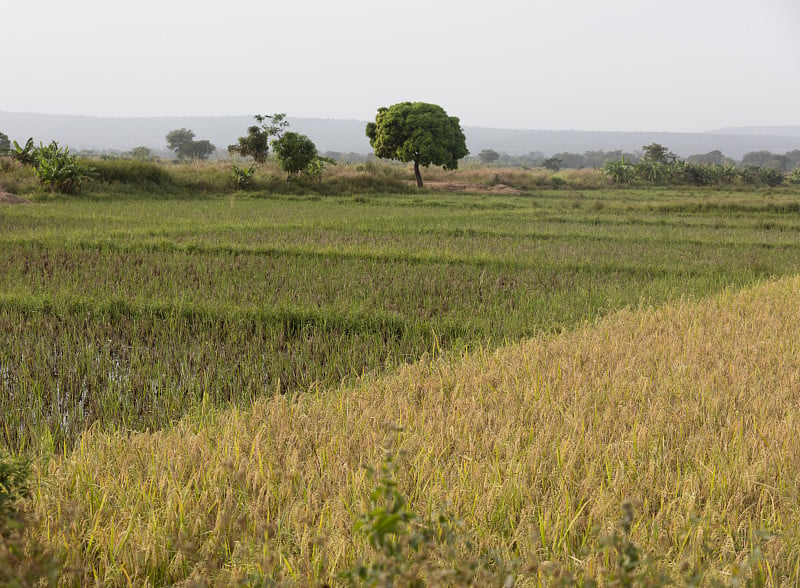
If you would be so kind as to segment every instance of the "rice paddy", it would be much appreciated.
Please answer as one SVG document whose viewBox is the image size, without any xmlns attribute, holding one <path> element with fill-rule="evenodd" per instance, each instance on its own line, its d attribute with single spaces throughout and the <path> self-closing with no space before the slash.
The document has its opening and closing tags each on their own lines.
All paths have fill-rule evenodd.
<svg viewBox="0 0 800 588">
<path fill-rule="evenodd" d="M 705 542 L 682 535 L 696 516 L 712 552 L 710 578 L 723 578 L 763 526 L 784 534 L 783 543 L 771 543 L 771 583 L 779 586 L 798 574 L 796 480 L 790 443 L 796 382 L 795 275 L 800 274 L 800 193 L 787 189 L 741 192 L 629 189 L 532 192 L 518 195 L 414 194 L 339 196 L 262 195 L 188 198 L 82 197 L 0 208 L 0 444 L 6 452 L 38 455 L 36 508 L 43 542 L 55 546 L 67 565 L 83 571 L 77 583 L 166 585 L 204 576 L 224 586 L 252 573 L 302 586 L 327 583 L 369 551 L 350 530 L 368 489 L 360 464 L 381 458 L 386 421 L 404 426 L 398 445 L 407 458 L 398 483 L 418 513 L 449 503 L 482 550 L 525 563 L 516 570 L 519 585 L 541 585 L 549 561 L 595 577 L 604 564 L 594 553 L 624 497 L 640 506 L 632 536 L 648 550 L 666 555 L 668 570 L 695 559 Z"/>
</svg>

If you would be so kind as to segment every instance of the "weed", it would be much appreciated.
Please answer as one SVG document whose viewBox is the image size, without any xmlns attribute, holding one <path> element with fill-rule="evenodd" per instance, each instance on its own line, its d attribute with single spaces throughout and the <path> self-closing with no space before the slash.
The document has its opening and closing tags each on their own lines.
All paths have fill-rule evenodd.
<svg viewBox="0 0 800 588">
<path fill-rule="evenodd" d="M 407 507 L 407 499 L 398 489 L 397 475 L 398 457 L 393 450 L 394 440 L 392 439 L 379 467 L 366 466 L 369 478 L 375 483 L 369 493 L 369 507 L 360 516 L 354 529 L 366 536 L 375 556 L 368 561 L 358 563 L 354 568 L 341 572 L 340 577 L 350 585 L 374 587 L 415 587 L 447 585 L 463 586 L 482 585 L 513 586 L 513 573 L 510 565 L 497 566 L 498 561 L 472 555 L 473 546 L 466 533 L 463 522 L 446 511 L 424 520 Z"/>
<path fill-rule="evenodd" d="M 24 588 L 36 586 L 55 586 L 59 575 L 59 564 L 47 550 L 32 540 L 25 530 L 38 524 L 29 515 L 21 510 L 22 501 L 29 497 L 29 484 L 30 466 L 28 461 L 23 458 L 9 458 L 0 454 L 0 588 Z"/>
</svg>

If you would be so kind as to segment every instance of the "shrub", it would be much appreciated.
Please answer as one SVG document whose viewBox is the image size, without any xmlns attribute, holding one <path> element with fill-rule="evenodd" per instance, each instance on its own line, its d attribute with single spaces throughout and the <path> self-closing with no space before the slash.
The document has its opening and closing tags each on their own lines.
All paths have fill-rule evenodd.
<svg viewBox="0 0 800 588">
<path fill-rule="evenodd" d="M 757 186 L 765 185 L 771 187 L 775 187 L 781 185 L 785 178 L 782 171 L 769 167 L 746 166 L 740 170 L 740 175 L 743 181 L 746 185 Z"/>
<path fill-rule="evenodd" d="M 683 168 L 681 178 L 686 183 L 698 186 L 704 186 L 713 184 L 718 181 L 718 177 L 717 170 L 720 166 L 709 165 L 705 164 L 695 164 L 687 163 Z"/>
<path fill-rule="evenodd" d="M 34 149 L 34 172 L 37 178 L 52 191 L 67 193 L 76 192 L 84 182 L 93 176 L 95 170 L 69 153 L 69 147 L 60 147 L 56 141 L 52 141 L 49 145 L 45 146 L 40 143 L 39 147 Z"/>
<path fill-rule="evenodd" d="M 785 177 L 782 170 L 771 167 L 761 167 L 759 171 L 759 182 L 770 187 L 777 187 L 784 183 Z"/>
<path fill-rule="evenodd" d="M 292 132 L 288 132 L 272 142 L 273 150 L 282 170 L 291 176 L 308 169 L 309 165 L 318 157 L 317 149 L 314 143 L 305 135 Z"/>
</svg>

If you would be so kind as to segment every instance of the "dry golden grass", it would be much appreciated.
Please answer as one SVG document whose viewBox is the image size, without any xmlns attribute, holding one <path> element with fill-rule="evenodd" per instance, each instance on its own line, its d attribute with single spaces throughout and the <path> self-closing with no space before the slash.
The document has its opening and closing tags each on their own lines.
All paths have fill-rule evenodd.
<svg viewBox="0 0 800 588">
<path fill-rule="evenodd" d="M 498 184 L 506 184 L 522 190 L 555 187 L 586 188 L 599 188 L 608 186 L 608 182 L 600 169 L 567 169 L 555 172 L 540 168 L 529 170 L 518 168 L 511 168 L 489 167 L 478 165 L 467 165 L 463 169 L 451 170 L 446 170 L 440 167 L 431 167 L 423 170 L 423 181 L 457 182 L 491 186 Z M 556 182 L 562 179 L 565 184 L 560 185 L 554 185 L 554 177 Z"/>
<path fill-rule="evenodd" d="M 35 504 L 43 538 L 64 553 L 67 564 L 85 566 L 84 584 L 131 585 L 168 584 L 189 578 L 224 584 L 253 570 L 308 586 L 329 580 L 369 549 L 352 531 L 354 516 L 364 508 L 369 482 L 360 464 L 378 462 L 385 448 L 386 422 L 404 427 L 396 443 L 406 457 L 397 479 L 413 510 L 423 514 L 444 504 L 462 518 L 480 548 L 493 547 L 521 562 L 519 585 L 537 585 L 543 562 L 554 561 L 595 574 L 604 565 L 598 542 L 618 518 L 623 499 L 636 504 L 632 538 L 673 570 L 701 559 L 712 575 L 724 579 L 732 561 L 743 558 L 759 528 L 781 534 L 766 543 L 764 571 L 772 585 L 797 585 L 800 552 L 800 276 L 703 301 L 623 311 L 571 333 L 534 339 L 498 350 L 449 361 L 435 360 L 407 366 L 391 377 L 336 390 L 312 390 L 292 398 L 282 396 L 257 402 L 251 409 L 201 412 L 165 431 L 147 434 L 89 431 L 74 452 L 52 462 L 38 474 Z"/>
</svg>

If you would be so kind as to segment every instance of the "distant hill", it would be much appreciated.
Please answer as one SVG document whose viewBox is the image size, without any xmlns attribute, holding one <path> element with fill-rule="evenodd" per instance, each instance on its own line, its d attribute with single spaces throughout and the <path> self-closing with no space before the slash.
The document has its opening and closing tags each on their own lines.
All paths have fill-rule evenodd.
<svg viewBox="0 0 800 588">
<path fill-rule="evenodd" d="M 472 155 L 489 148 L 512 155 L 520 155 L 538 151 L 550 155 L 560 152 L 581 153 L 592 150 L 612 150 L 635 151 L 652 142 L 664 144 L 681 157 L 720 149 L 727 156 L 739 159 L 749 151 L 766 150 L 778 153 L 800 148 L 800 127 L 750 127 L 738 129 L 723 129 L 706 133 L 628 132 L 608 132 L 569 130 L 524 130 L 466 127 L 467 145 Z M 185 127 L 194 131 L 198 139 L 209 139 L 222 153 L 254 122 L 250 116 L 202 117 L 155 117 L 113 118 L 4 112 L 0 111 L 0 131 L 19 142 L 33 136 L 36 141 L 48 142 L 54 139 L 75 149 L 127 150 L 140 145 L 156 150 L 165 150 L 165 135 L 172 130 Z M 289 117 L 292 130 L 306 134 L 313 139 L 320 151 L 367 153 L 372 152 L 364 131 L 367 121 Z"/>
<path fill-rule="evenodd" d="M 765 126 L 743 127 L 728 127 L 710 131 L 710 133 L 719 134 L 749 136 L 762 136 L 785 137 L 792 137 L 796 138 L 800 137 L 800 126 L 796 125 L 792 126 Z"/>
<path fill-rule="evenodd" d="M 620 150 L 634 152 L 651 143 L 660 143 L 682 157 L 719 150 L 729 157 L 740 159 L 744 154 L 752 151 L 765 150 L 780 153 L 800 148 L 800 137 L 766 136 L 700 133 L 640 132 L 618 132 L 545 130 L 511 130 L 480 128 L 465 128 L 470 152 L 477 154 L 481 149 L 490 148 L 511 154 L 523 154 L 537 149 L 549 155 L 560 152 L 581 153 L 592 150 Z"/>
</svg>

